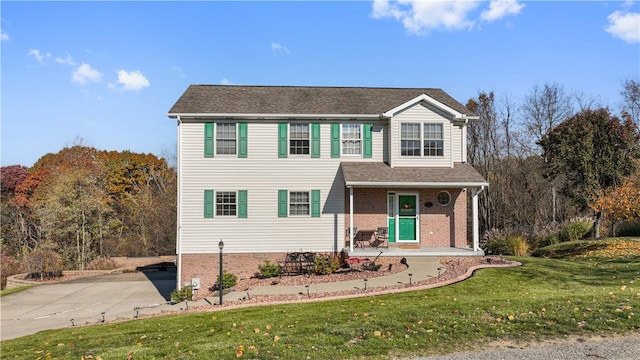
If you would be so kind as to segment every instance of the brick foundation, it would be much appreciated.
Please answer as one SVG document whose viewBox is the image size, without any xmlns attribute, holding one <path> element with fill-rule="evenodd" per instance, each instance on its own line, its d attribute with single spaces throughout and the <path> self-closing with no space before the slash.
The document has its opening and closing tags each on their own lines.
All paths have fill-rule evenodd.
<svg viewBox="0 0 640 360">
<path fill-rule="evenodd" d="M 215 284 L 219 275 L 219 253 L 212 254 L 182 254 L 182 269 L 180 285 L 182 285 L 186 282 L 191 282 L 191 278 L 199 278 L 202 291 L 206 290 Z M 264 264 L 265 260 L 269 259 L 272 263 L 276 263 L 280 260 L 284 259 L 286 253 L 248 253 L 244 254 L 230 253 L 228 254 L 223 252 L 223 270 L 236 275 L 239 279 L 253 277 L 258 270 L 258 265 Z"/>
</svg>

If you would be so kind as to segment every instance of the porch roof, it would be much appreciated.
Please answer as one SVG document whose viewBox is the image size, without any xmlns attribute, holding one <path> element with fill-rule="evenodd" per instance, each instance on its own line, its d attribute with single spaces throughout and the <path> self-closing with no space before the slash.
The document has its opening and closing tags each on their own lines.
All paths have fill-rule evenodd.
<svg viewBox="0 0 640 360">
<path fill-rule="evenodd" d="M 415 188 L 447 188 L 478 187 L 489 186 L 488 182 L 468 163 L 454 163 L 454 167 L 396 167 L 392 168 L 383 162 L 342 162 L 341 167 L 345 182 L 345 186 L 350 187 L 392 187 Z"/>
</svg>

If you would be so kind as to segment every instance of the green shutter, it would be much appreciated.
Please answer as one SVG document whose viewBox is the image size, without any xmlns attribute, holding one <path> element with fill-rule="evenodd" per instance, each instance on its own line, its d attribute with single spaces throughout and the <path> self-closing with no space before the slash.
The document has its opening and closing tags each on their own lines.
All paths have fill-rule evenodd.
<svg viewBox="0 0 640 360">
<path fill-rule="evenodd" d="M 319 158 L 320 156 L 320 124 L 315 123 L 317 124 L 311 124 L 311 157 L 314 158 Z"/>
<path fill-rule="evenodd" d="M 238 190 L 238 212 L 237 214 L 238 218 L 247 218 L 247 190 Z"/>
<path fill-rule="evenodd" d="M 278 190 L 278 217 L 287 217 L 288 213 L 288 191 L 286 190 Z"/>
<path fill-rule="evenodd" d="M 278 157 L 281 158 L 287 158 L 288 152 L 287 138 L 288 138 L 287 134 L 288 130 L 287 123 L 279 123 L 278 126 Z"/>
<path fill-rule="evenodd" d="M 204 218 L 213 218 L 214 216 L 214 190 L 204 190 Z"/>
<path fill-rule="evenodd" d="M 320 217 L 321 212 L 320 201 L 320 190 L 311 190 L 311 216 L 314 217 Z"/>
<path fill-rule="evenodd" d="M 214 123 L 205 123 L 204 126 L 205 135 L 204 142 L 204 157 L 209 158 L 214 157 Z"/>
<path fill-rule="evenodd" d="M 372 124 L 364 124 L 363 127 L 363 143 L 364 147 L 363 152 L 363 157 L 366 158 L 371 158 L 372 156 Z"/>
<path fill-rule="evenodd" d="M 339 158 L 341 150 L 340 149 L 340 124 L 331 124 L 331 157 L 334 158 Z"/>
<path fill-rule="evenodd" d="M 247 123 L 238 123 L 238 158 L 247 158 L 247 139 L 248 135 L 247 131 Z"/>
</svg>

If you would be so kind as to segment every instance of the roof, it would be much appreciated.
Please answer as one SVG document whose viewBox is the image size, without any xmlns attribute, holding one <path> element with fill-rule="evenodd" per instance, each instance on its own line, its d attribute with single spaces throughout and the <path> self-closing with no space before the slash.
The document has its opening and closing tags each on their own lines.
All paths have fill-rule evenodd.
<svg viewBox="0 0 640 360">
<path fill-rule="evenodd" d="M 474 187 L 489 186 L 488 182 L 468 163 L 454 163 L 454 167 L 396 167 L 392 168 L 385 163 L 381 162 L 342 162 L 341 166 L 346 186 L 361 187 L 382 187 L 386 186 L 401 187 L 432 187 L 445 188 Z"/>
<path fill-rule="evenodd" d="M 323 114 L 346 115 L 380 115 L 387 111 L 421 96 L 426 95 L 460 113 L 467 115 L 475 115 L 471 111 L 440 89 L 432 88 L 381 88 L 359 87 L 320 87 L 298 86 L 249 86 L 227 85 L 190 85 L 169 111 L 168 117 L 214 114 L 236 114 L 240 116 L 244 114 L 271 114 L 275 115 L 290 114 L 307 115 Z"/>
</svg>

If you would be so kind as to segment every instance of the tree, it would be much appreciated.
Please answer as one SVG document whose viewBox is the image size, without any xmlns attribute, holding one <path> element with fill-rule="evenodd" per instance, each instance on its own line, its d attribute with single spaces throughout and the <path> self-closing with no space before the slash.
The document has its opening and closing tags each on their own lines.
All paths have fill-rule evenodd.
<svg viewBox="0 0 640 360">
<path fill-rule="evenodd" d="M 624 101 L 623 110 L 629 113 L 635 122 L 640 129 L 640 81 L 636 78 L 627 78 L 623 83 L 623 89 L 620 93 L 623 97 Z"/>
<path fill-rule="evenodd" d="M 624 177 L 633 173 L 636 167 L 634 160 L 640 158 L 640 137 L 636 127 L 628 116 L 623 122 L 617 117 L 611 115 L 608 109 L 603 108 L 596 110 L 584 110 L 561 123 L 549 131 L 538 143 L 543 148 L 543 158 L 545 162 L 545 175 L 551 179 L 562 179 L 564 184 L 563 190 L 574 202 L 579 209 L 583 211 L 588 210 L 591 202 L 600 198 L 601 191 L 609 187 L 620 185 Z M 595 235 L 598 239 L 601 213 L 596 211 Z"/>
<path fill-rule="evenodd" d="M 622 183 L 618 186 L 600 190 L 598 196 L 596 196 L 590 206 L 595 212 L 600 212 L 605 216 L 612 218 L 614 222 L 621 221 L 632 221 L 640 219 L 640 165 L 635 173 L 623 179 Z"/>
</svg>

